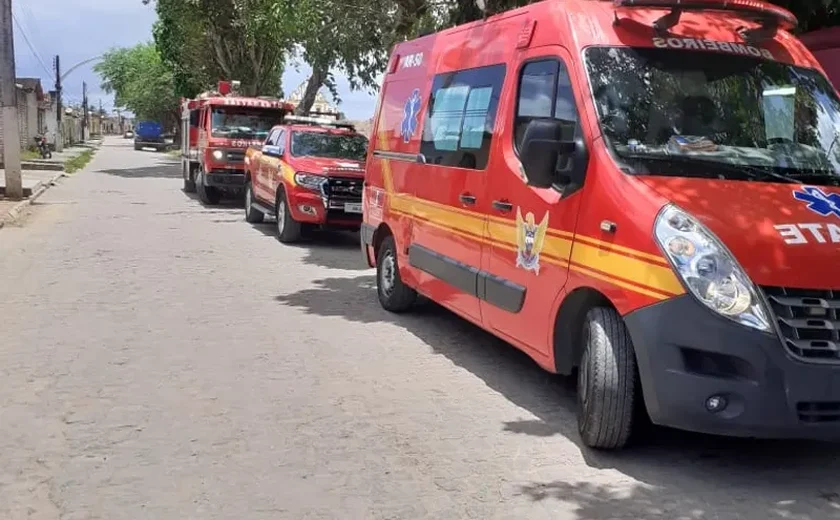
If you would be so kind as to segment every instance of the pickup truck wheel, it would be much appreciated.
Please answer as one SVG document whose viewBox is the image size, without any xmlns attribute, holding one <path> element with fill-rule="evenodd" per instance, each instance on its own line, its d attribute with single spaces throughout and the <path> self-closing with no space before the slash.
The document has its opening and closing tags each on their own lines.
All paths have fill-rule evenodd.
<svg viewBox="0 0 840 520">
<path fill-rule="evenodd" d="M 184 179 L 183 191 L 187 193 L 194 193 L 196 190 L 196 185 L 195 181 L 187 179 Z"/>
<path fill-rule="evenodd" d="M 379 300 L 382 307 L 390 312 L 401 313 L 409 310 L 414 304 L 417 298 L 417 292 L 403 283 L 399 273 L 395 242 L 393 236 L 387 236 L 380 245 L 377 257 L 377 291 Z"/>
<path fill-rule="evenodd" d="M 275 207 L 278 237 L 279 241 L 283 243 L 293 243 L 299 241 L 302 235 L 302 228 L 301 224 L 293 219 L 289 209 L 286 195 L 283 190 L 278 195 Z"/>
<path fill-rule="evenodd" d="M 134 147 L 135 151 L 139 151 L 142 150 L 142 146 L 135 144 Z"/>
<path fill-rule="evenodd" d="M 219 192 L 213 187 L 205 185 L 204 175 L 203 170 L 199 170 L 197 182 L 196 181 L 198 195 L 201 202 L 208 205 L 214 205 L 218 204 L 220 197 Z"/>
<path fill-rule="evenodd" d="M 245 187 L 245 220 L 249 223 L 261 223 L 264 219 L 264 215 L 261 211 L 254 208 L 253 206 L 254 198 L 252 184 L 250 180 L 247 180 Z"/>
<path fill-rule="evenodd" d="M 632 343 L 623 321 L 615 310 L 607 308 L 596 308 L 589 311 L 585 320 L 582 337 L 583 351 L 578 372 L 578 410 L 577 414 L 579 431 L 585 446 L 601 449 L 619 449 L 626 445 L 633 429 L 634 407 L 636 396 L 636 365 Z"/>
</svg>

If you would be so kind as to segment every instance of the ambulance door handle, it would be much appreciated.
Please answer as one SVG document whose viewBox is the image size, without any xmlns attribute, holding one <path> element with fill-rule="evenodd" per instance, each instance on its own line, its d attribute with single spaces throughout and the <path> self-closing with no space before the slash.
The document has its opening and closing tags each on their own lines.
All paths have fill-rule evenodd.
<svg viewBox="0 0 840 520">
<path fill-rule="evenodd" d="M 508 212 L 512 211 L 513 207 L 511 203 L 504 201 L 499 201 L 497 200 L 492 202 L 493 208 L 501 212 Z"/>
<path fill-rule="evenodd" d="M 467 193 L 462 193 L 459 197 L 460 202 L 465 205 L 475 205 L 476 201 L 477 200 L 475 196 L 470 195 Z"/>
</svg>

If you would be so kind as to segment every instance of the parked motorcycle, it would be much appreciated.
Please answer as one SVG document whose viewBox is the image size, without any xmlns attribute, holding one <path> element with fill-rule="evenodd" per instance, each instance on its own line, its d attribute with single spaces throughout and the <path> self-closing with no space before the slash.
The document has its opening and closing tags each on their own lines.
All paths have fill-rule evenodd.
<svg viewBox="0 0 840 520">
<path fill-rule="evenodd" d="M 52 159 L 52 154 L 50 149 L 45 135 L 39 135 L 35 137 L 36 145 L 42 159 Z"/>
</svg>

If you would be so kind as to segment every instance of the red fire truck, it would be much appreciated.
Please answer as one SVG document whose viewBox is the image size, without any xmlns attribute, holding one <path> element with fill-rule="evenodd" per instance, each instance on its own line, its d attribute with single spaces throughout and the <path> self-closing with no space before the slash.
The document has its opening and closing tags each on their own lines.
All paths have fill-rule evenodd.
<svg viewBox="0 0 840 520">
<path fill-rule="evenodd" d="M 218 85 L 218 89 L 200 94 L 196 99 L 182 100 L 182 172 L 185 192 L 197 192 L 200 200 L 206 204 L 217 204 L 223 192 L 236 193 L 243 189 L 245 180 L 244 161 L 245 151 L 248 146 L 262 144 L 272 127 L 283 122 L 284 116 L 293 111 L 294 106 L 281 100 L 265 97 L 244 97 L 237 94 L 238 82 L 221 81 Z"/>
</svg>

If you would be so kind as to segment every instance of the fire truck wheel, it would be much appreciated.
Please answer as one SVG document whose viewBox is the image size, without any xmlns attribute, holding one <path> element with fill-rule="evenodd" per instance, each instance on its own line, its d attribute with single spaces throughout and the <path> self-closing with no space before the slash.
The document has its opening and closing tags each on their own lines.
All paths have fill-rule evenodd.
<svg viewBox="0 0 840 520">
<path fill-rule="evenodd" d="M 245 188 L 245 220 L 249 223 L 261 223 L 264 219 L 264 214 L 259 210 L 258 210 L 253 207 L 254 198 L 251 180 L 247 180 Z"/>
<path fill-rule="evenodd" d="M 636 365 L 631 339 L 621 318 L 615 310 L 607 308 L 594 308 L 587 313 L 582 335 L 583 351 L 578 372 L 578 410 L 577 414 L 579 431 L 584 443 L 591 448 L 606 449 L 619 449 L 627 444 L 633 426 L 636 385 Z"/>
<path fill-rule="evenodd" d="M 275 206 L 275 212 L 278 240 L 283 243 L 293 243 L 299 241 L 302 235 L 302 228 L 301 224 L 293 219 L 288 206 L 287 197 L 282 189 L 278 194 Z"/>
<path fill-rule="evenodd" d="M 187 179 L 184 179 L 183 190 L 184 192 L 189 193 L 194 193 L 196 190 L 196 185 L 195 181 Z"/>
<path fill-rule="evenodd" d="M 197 191 L 200 201 L 205 204 L 212 205 L 217 205 L 220 199 L 220 195 L 217 189 L 213 187 L 204 185 L 203 171 L 199 170 L 199 176 L 196 183 L 197 187 Z"/>
<path fill-rule="evenodd" d="M 380 303 L 384 309 L 396 313 L 407 312 L 413 305 L 418 297 L 416 291 L 403 283 L 399 273 L 395 242 L 393 236 L 387 236 L 380 245 L 377 257 L 377 290 Z"/>
</svg>

